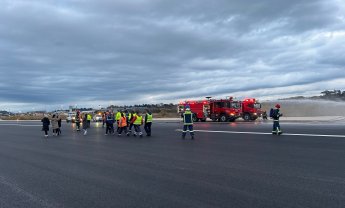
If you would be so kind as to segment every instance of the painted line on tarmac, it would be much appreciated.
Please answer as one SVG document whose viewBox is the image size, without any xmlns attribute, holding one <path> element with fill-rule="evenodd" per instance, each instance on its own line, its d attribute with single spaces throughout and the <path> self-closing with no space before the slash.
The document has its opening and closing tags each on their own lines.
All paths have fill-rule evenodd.
<svg viewBox="0 0 345 208">
<path fill-rule="evenodd" d="M 2 176 L 0 176 L 0 184 L 1 184 L 8 187 L 10 189 L 17 195 L 24 197 L 23 201 L 24 200 L 28 202 L 32 202 L 37 205 L 41 205 L 43 207 L 55 208 L 56 207 L 61 207 L 60 205 L 58 206 L 54 204 L 52 204 L 45 200 L 41 198 L 30 193 L 22 188 L 18 185 L 12 182 L 11 182 L 4 177 Z"/>
<path fill-rule="evenodd" d="M 0 126 L 23 126 L 34 127 L 43 126 L 41 125 L 31 125 L 27 124 L 29 125 L 17 124 L 0 124 Z"/>
<path fill-rule="evenodd" d="M 272 133 L 262 132 L 247 132 L 229 131 L 221 131 L 203 130 L 194 130 L 194 132 L 209 133 L 217 133 L 234 134 L 243 134 L 260 135 L 272 135 Z M 288 133 L 284 133 L 280 136 L 296 136 L 313 137 L 324 137 L 341 138 L 345 138 L 345 135 L 329 135 L 311 134 L 298 134 Z M 176 131 L 182 132 L 182 130 L 180 129 L 176 129 Z"/>
</svg>

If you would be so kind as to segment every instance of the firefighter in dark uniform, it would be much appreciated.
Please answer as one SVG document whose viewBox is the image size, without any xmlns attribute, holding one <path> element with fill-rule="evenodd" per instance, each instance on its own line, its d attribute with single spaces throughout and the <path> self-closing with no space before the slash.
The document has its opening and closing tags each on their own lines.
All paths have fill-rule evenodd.
<svg viewBox="0 0 345 208">
<path fill-rule="evenodd" d="M 189 130 L 191 137 L 192 141 L 194 138 L 193 121 L 193 115 L 191 111 L 189 106 L 186 106 L 186 109 L 184 113 L 183 114 L 183 119 L 184 125 L 182 135 L 182 139 L 186 139 L 185 138 L 187 132 L 187 128 Z"/>
<path fill-rule="evenodd" d="M 273 109 L 272 114 L 271 116 L 274 121 L 273 122 L 273 127 L 272 134 L 276 134 L 278 135 L 282 134 L 281 127 L 280 128 L 279 118 L 284 115 L 280 113 L 280 107 L 282 107 L 278 104 L 276 104 L 275 107 L 275 109 Z"/>
</svg>

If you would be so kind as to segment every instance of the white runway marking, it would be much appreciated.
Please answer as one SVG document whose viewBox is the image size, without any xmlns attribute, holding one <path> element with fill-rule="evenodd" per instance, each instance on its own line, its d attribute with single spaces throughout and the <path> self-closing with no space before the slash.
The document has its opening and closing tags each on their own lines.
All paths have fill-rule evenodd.
<svg viewBox="0 0 345 208">
<path fill-rule="evenodd" d="M 47 201 L 41 198 L 30 193 L 22 188 L 16 184 L 7 180 L 4 177 L 0 176 L 0 184 L 1 184 L 9 188 L 10 189 L 18 196 L 18 195 L 24 197 L 23 200 L 27 201 L 28 202 L 32 202 L 35 204 L 40 205 L 43 207 L 52 207 L 50 208 L 58 207 L 62 207 L 52 204 L 51 204 Z"/>
<path fill-rule="evenodd" d="M 34 127 L 38 127 L 43 125 L 37 125 L 23 124 L 25 125 L 21 124 L 0 124 L 0 126 L 23 126 Z"/>
<path fill-rule="evenodd" d="M 260 135 L 272 135 L 272 133 L 262 132 L 247 132 L 229 131 L 220 131 L 202 130 L 194 130 L 194 132 L 209 133 L 216 133 L 233 134 L 243 134 Z M 326 137 L 341 138 L 345 138 L 345 135 L 330 135 L 312 134 L 298 134 L 288 133 L 284 133 L 280 136 L 297 136 L 314 137 Z M 182 130 L 180 129 L 175 130 L 178 131 L 182 132 Z"/>
</svg>

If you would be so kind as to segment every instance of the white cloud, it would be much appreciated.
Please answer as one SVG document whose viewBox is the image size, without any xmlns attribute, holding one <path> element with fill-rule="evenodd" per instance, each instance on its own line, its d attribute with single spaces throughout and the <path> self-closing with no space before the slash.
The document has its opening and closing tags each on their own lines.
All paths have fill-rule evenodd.
<svg viewBox="0 0 345 208">
<path fill-rule="evenodd" d="M 0 106 L 9 105 L 28 108 L 32 105 L 41 106 L 57 106 L 78 103 L 94 105 L 114 103 L 119 104 L 126 104 L 158 102 L 173 102 L 181 99 L 228 95 L 270 98 L 314 94 L 325 89 L 344 88 L 342 81 L 345 77 L 345 47 L 345 23 L 344 19 L 345 7 L 341 0 L 321 1 L 301 1 L 265 0 L 259 1 L 221 0 L 217 1 L 191 0 L 182 4 L 174 1 L 142 0 L 138 1 L 80 0 L 42 1 L 38 0 L 26 1 L 12 0 L 2 2 L 0 9 L 0 95 Z"/>
</svg>

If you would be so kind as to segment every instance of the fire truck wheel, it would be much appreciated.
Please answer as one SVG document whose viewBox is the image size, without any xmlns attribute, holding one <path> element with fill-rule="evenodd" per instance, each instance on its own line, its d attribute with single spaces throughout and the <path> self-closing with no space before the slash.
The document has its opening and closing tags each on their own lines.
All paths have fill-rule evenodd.
<svg viewBox="0 0 345 208">
<path fill-rule="evenodd" d="M 220 122 L 226 122 L 228 119 L 226 115 L 221 115 L 220 120 Z"/>
<path fill-rule="evenodd" d="M 206 117 L 205 119 L 201 119 L 202 122 L 206 122 Z"/>
<path fill-rule="evenodd" d="M 247 121 L 251 120 L 251 118 L 249 114 L 245 114 L 243 118 L 244 118 L 245 121 Z"/>
</svg>

